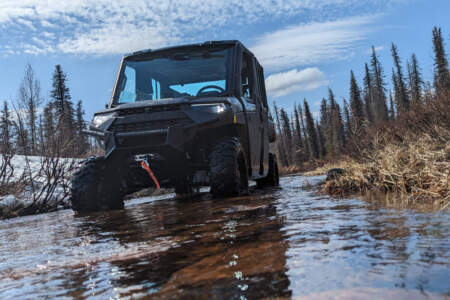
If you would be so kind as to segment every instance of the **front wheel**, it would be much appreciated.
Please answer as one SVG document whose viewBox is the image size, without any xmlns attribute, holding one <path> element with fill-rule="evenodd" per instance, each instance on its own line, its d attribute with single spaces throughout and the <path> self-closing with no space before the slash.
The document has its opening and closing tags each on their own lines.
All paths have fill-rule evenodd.
<svg viewBox="0 0 450 300">
<path fill-rule="evenodd" d="M 277 162 L 276 157 L 273 153 L 269 153 L 269 168 L 267 176 L 263 178 L 256 181 L 257 183 L 257 188 L 271 187 L 275 187 L 279 186 L 279 181 L 278 166 Z"/>
<path fill-rule="evenodd" d="M 92 157 L 85 161 L 74 175 L 72 181 L 70 202 L 71 200 L 73 211 L 80 212 L 101 211 L 119 209 L 123 208 L 123 197 L 125 196 L 126 188 L 121 176 L 120 172 L 114 172 L 109 166 L 103 157 Z"/>
<path fill-rule="evenodd" d="M 240 143 L 238 139 L 233 137 L 229 137 L 222 140 L 215 145 L 210 155 L 210 180 L 211 192 L 215 198 L 219 197 L 236 196 L 248 193 L 248 181 L 247 166 L 244 154 Z"/>
</svg>

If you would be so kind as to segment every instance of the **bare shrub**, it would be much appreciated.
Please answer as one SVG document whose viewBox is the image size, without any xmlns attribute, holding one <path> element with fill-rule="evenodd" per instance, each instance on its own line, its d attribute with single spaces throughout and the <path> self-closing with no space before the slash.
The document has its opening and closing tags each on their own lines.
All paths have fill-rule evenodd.
<svg viewBox="0 0 450 300">
<path fill-rule="evenodd" d="M 15 192 L 16 197 L 19 197 L 23 204 L 16 213 L 16 215 L 22 215 L 55 210 L 59 207 L 69 207 L 68 199 L 70 190 L 70 177 L 77 165 L 78 160 L 74 158 L 63 158 L 63 154 L 68 153 L 71 146 L 71 142 L 63 142 L 67 139 L 59 139 L 55 137 L 46 142 L 43 148 L 43 152 L 41 156 L 32 156 L 26 151 L 21 155 L 15 156 L 16 171 L 12 165 L 11 159 L 9 163 L 12 169 L 8 175 L 12 178 L 15 176 L 17 182 L 24 187 L 19 193 Z M 16 121 L 19 128 L 23 125 L 23 119 L 19 111 L 16 110 Z M 25 139 L 25 137 L 19 136 L 18 139 Z"/>
<path fill-rule="evenodd" d="M 11 153 L 1 153 L 0 156 L 0 196 L 2 195 L 6 195 L 11 194 L 14 190 L 14 167 L 12 163 L 12 160 L 14 155 Z"/>
</svg>

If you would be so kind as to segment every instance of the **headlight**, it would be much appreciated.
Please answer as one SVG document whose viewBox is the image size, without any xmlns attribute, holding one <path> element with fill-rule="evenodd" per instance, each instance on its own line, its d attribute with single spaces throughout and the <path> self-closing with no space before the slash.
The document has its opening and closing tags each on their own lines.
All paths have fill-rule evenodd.
<svg viewBox="0 0 450 300">
<path fill-rule="evenodd" d="M 96 128 L 98 128 L 103 124 L 110 119 L 114 117 L 115 114 L 113 113 L 109 113 L 111 114 L 103 114 L 94 116 L 94 118 L 92 121 L 91 125 Z"/>
<path fill-rule="evenodd" d="M 190 106 L 194 109 L 200 110 L 212 113 L 216 113 L 218 114 L 222 113 L 226 111 L 227 107 L 224 103 L 209 103 L 205 104 L 193 104 Z"/>
</svg>

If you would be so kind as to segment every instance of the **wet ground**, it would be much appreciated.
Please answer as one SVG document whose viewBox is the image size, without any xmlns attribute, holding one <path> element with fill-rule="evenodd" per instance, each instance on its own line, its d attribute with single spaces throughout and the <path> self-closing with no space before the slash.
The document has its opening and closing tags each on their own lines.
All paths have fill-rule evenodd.
<svg viewBox="0 0 450 300">
<path fill-rule="evenodd" d="M 420 212 L 391 209 L 354 198 L 342 199 L 316 195 L 314 191 L 302 188 L 306 182 L 305 177 L 283 177 L 279 189 L 252 192 L 250 196 L 228 199 L 213 199 L 207 194 L 188 200 L 175 200 L 172 194 L 156 197 L 131 200 L 122 211 L 76 216 L 70 210 L 0 221 L 0 299 L 31 299 L 51 297 L 114 299 L 131 297 L 229 299 L 291 298 L 330 299 L 362 298 L 385 299 L 444 299 L 450 296 L 450 212 Z M 311 185 L 321 178 L 307 178 Z"/>
</svg>

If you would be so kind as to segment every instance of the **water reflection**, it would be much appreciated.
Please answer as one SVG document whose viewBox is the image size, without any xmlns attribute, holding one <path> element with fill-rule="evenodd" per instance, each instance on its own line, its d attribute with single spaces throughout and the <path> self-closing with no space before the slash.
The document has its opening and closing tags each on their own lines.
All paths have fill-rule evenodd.
<svg viewBox="0 0 450 300">
<path fill-rule="evenodd" d="M 313 190 L 304 190 L 305 179 L 301 177 L 283 177 L 281 189 L 253 192 L 251 196 L 213 200 L 207 194 L 188 200 L 174 200 L 172 195 L 129 202 L 124 210 L 73 217 L 72 211 L 62 211 L 44 215 L 13 219 L 0 223 L 0 299 L 17 298 L 60 297 L 114 299 L 128 297 L 231 299 L 256 299 L 270 297 L 293 298 L 306 296 L 311 298 L 350 297 L 419 298 L 450 294 L 448 282 L 450 271 L 450 229 L 448 212 L 417 212 L 409 210 L 398 210 L 357 199 L 338 199 L 315 195 Z M 308 178 L 311 185 L 319 178 Z"/>
<path fill-rule="evenodd" d="M 289 296 L 289 281 L 285 272 L 287 242 L 283 238 L 280 231 L 283 226 L 283 220 L 277 214 L 274 197 L 262 197 L 258 200 L 246 197 L 223 200 L 212 200 L 206 194 L 200 197 L 186 201 L 160 201 L 137 206 L 127 210 L 83 217 L 77 228 L 77 236 L 81 239 L 88 237 L 94 243 L 110 243 L 114 241 L 125 247 L 137 250 L 114 256 L 110 256 L 107 260 L 115 274 L 119 274 L 110 279 L 111 286 L 115 287 L 115 296 L 125 296 L 137 293 L 153 294 L 157 296 L 176 297 L 181 291 L 185 297 L 200 297 L 213 298 L 218 296 L 227 298 L 246 299 L 248 295 L 267 296 L 268 287 L 272 296 Z M 83 280 L 82 286 L 88 286 L 93 277 L 104 276 L 95 266 Z"/>
</svg>

